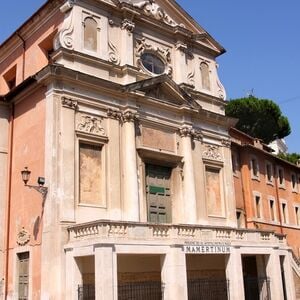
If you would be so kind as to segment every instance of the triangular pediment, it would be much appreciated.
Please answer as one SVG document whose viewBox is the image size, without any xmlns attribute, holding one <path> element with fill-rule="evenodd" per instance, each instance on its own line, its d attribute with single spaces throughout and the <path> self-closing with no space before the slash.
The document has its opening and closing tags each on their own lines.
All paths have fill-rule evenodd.
<svg viewBox="0 0 300 300">
<path fill-rule="evenodd" d="M 136 9 L 140 11 L 142 14 L 152 18 L 154 21 L 157 20 L 175 28 L 186 30 L 192 32 L 193 39 L 201 44 L 206 46 L 217 52 L 222 53 L 226 50 L 207 33 L 175 0 L 113 0 L 120 3 L 120 4 L 124 3 L 131 6 Z"/>
<path fill-rule="evenodd" d="M 138 91 L 143 92 L 146 97 L 151 98 L 163 102 L 178 106 L 187 106 L 193 108 L 200 108 L 199 104 L 189 95 L 172 80 L 169 76 L 165 75 L 161 75 L 156 77 L 140 81 L 124 86 L 125 91 L 129 92 L 133 92 Z"/>
</svg>

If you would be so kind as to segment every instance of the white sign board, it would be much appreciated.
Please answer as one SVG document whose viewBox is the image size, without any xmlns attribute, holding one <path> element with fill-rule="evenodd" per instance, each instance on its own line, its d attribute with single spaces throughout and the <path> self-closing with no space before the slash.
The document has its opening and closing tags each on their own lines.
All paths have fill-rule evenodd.
<svg viewBox="0 0 300 300">
<path fill-rule="evenodd" d="M 184 252 L 187 254 L 229 254 L 230 252 L 230 244 L 228 243 L 218 243 L 209 242 L 205 243 L 196 243 L 198 244 L 193 243 L 184 245 Z"/>
</svg>

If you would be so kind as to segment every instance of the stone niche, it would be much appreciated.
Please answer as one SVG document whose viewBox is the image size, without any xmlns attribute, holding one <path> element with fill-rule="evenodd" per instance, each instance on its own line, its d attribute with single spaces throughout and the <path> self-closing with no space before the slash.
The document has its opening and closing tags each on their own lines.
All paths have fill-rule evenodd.
<svg viewBox="0 0 300 300">
<path fill-rule="evenodd" d="M 141 140 L 142 146 L 155 149 L 164 151 L 175 152 L 175 133 L 170 131 L 159 129 L 143 126 L 142 125 L 141 135 L 142 133 Z"/>
</svg>

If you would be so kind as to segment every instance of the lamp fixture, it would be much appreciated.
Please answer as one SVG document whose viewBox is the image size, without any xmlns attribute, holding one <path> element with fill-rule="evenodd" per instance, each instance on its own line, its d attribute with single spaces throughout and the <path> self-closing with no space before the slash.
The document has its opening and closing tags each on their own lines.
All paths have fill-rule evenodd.
<svg viewBox="0 0 300 300">
<path fill-rule="evenodd" d="M 29 168 L 27 167 L 25 167 L 21 172 L 22 179 L 26 187 L 32 188 L 33 189 L 40 193 L 45 197 L 48 191 L 48 187 L 46 187 L 44 186 L 45 182 L 45 178 L 43 177 L 38 177 L 37 183 L 39 184 L 37 185 L 29 185 L 27 184 L 30 178 L 31 171 L 27 169 Z"/>
</svg>

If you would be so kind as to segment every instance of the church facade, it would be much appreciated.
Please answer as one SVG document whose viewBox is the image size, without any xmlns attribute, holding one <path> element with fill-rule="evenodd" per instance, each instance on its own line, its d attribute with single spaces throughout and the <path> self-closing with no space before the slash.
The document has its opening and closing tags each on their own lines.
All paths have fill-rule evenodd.
<svg viewBox="0 0 300 300">
<path fill-rule="evenodd" d="M 285 235 L 266 230 L 238 228 L 229 131 L 236 121 L 225 116 L 225 90 L 218 77 L 216 58 L 226 51 L 173 0 L 142 1 L 138 0 L 57 0 L 49 1 L 0 46 L 0 127 L 3 134 L 0 138 L 0 161 L 1 165 L 0 202 L 1 211 L 0 242 L 1 291 L 3 299 L 95 299 L 99 300 L 120 299 L 252 299 L 296 300 L 289 248 Z"/>
</svg>

